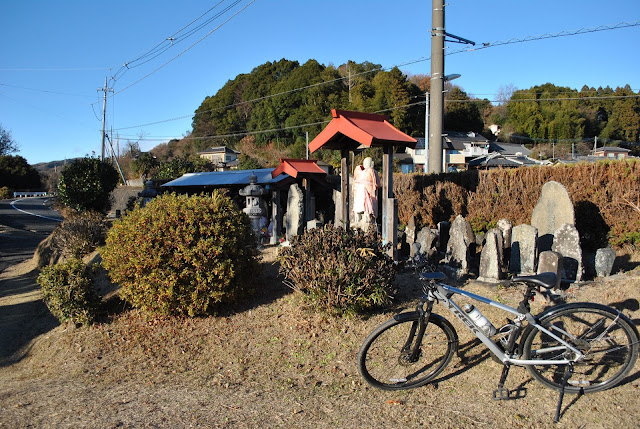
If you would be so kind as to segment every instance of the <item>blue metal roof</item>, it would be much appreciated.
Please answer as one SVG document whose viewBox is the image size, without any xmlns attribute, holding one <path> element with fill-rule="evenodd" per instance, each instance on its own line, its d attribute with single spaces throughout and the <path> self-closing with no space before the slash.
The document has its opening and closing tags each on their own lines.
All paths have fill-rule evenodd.
<svg viewBox="0 0 640 429">
<path fill-rule="evenodd" d="M 245 170 L 234 170 L 214 172 L 194 173 L 188 173 L 172 181 L 162 185 L 162 187 L 187 187 L 210 186 L 215 187 L 238 186 L 249 185 L 249 176 L 254 173 L 258 179 L 258 184 L 264 185 L 277 183 L 290 177 L 288 175 L 282 174 L 275 178 L 271 178 L 271 173 L 275 168 L 263 168 L 265 169 Z"/>
</svg>

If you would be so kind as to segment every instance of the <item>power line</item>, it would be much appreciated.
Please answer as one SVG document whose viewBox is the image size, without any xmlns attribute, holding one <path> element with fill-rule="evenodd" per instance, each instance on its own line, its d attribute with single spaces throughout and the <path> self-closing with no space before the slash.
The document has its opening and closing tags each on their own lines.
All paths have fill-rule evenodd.
<svg viewBox="0 0 640 429">
<path fill-rule="evenodd" d="M 45 72 L 54 71 L 82 71 L 111 70 L 111 68 L 101 67 L 93 67 L 89 68 L 6 68 L 0 69 L 0 71 L 8 71 L 12 72 L 17 71 L 47 71 Z"/>
<path fill-rule="evenodd" d="M 31 88 L 19 86 L 0 83 L 0 86 L 2 86 L 20 89 L 32 91 L 62 95 L 81 97 L 87 97 L 92 98 L 92 96 L 86 95 L 76 94 L 47 90 Z"/>
<path fill-rule="evenodd" d="M 476 48 L 467 48 L 452 52 L 447 53 L 444 55 L 451 55 L 464 52 L 468 52 L 500 46 L 517 43 L 527 42 L 551 38 L 571 36 L 576 35 L 631 27 L 640 26 L 640 21 L 626 22 L 610 25 L 603 25 L 595 27 L 578 29 L 579 30 L 564 31 L 533 36 L 528 36 L 518 39 L 514 38 L 505 40 L 486 43 Z M 124 130 L 165 123 L 197 116 L 208 113 L 251 103 L 304 90 L 323 85 L 345 80 L 349 76 L 346 76 L 335 79 L 321 82 L 266 96 L 256 98 L 224 106 L 195 113 L 158 121 L 115 129 L 118 130 Z M 376 68 L 352 75 L 351 78 L 367 74 L 391 69 L 395 67 L 400 67 L 430 60 L 430 57 L 421 57 L 416 59 L 407 61 L 387 68 Z M 128 88 L 127 87 L 115 94 L 117 94 Z M 580 97 L 584 99 L 589 97 Z"/>
<path fill-rule="evenodd" d="M 114 96 L 121 93 L 144 80 L 178 58 L 184 54 L 219 29 L 226 24 L 232 19 L 252 5 L 256 0 L 251 0 L 251 1 L 219 25 L 210 31 L 201 38 L 184 50 L 177 55 L 161 65 L 146 75 L 134 82 L 113 94 Z"/>
<path fill-rule="evenodd" d="M 192 29 L 184 35 L 178 35 L 184 30 L 196 22 L 223 3 L 226 0 L 222 0 L 204 13 L 179 30 L 172 34 L 147 52 L 132 60 L 128 61 L 116 72 L 112 78 L 113 82 L 121 76 L 117 76 L 122 72 L 122 76 L 128 69 L 136 68 L 141 66 L 156 58 L 169 49 L 181 42 L 195 33 L 236 6 L 242 0 L 236 0 L 232 5 L 228 6 L 222 11 Z M 147 59 L 139 64 L 135 64 L 145 59 Z"/>
<path fill-rule="evenodd" d="M 451 52 L 445 55 L 451 55 L 459 53 L 476 51 L 499 46 L 536 41 L 553 38 L 565 37 L 604 31 L 615 30 L 625 28 L 640 26 L 640 21 L 634 21 L 632 22 L 623 22 L 611 25 L 602 25 L 595 27 L 577 29 L 577 30 L 562 31 L 554 33 L 547 33 L 539 35 L 530 36 L 526 36 L 522 38 L 513 38 L 505 40 L 483 43 L 471 48 L 464 48 Z"/>
</svg>

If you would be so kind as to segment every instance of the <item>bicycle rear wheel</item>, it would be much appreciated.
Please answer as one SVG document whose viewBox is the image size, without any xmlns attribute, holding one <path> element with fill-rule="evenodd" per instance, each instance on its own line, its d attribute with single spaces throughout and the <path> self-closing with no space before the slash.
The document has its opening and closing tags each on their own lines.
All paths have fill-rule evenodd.
<svg viewBox="0 0 640 429">
<path fill-rule="evenodd" d="M 601 391 L 614 387 L 626 376 L 633 367 L 638 357 L 638 333 L 630 320 L 614 309 L 603 305 L 590 303 L 577 303 L 567 305 L 560 309 L 554 309 L 547 315 L 541 317 L 539 324 L 567 342 L 584 354 L 584 358 L 574 364 L 573 373 L 564 391 L 575 393 L 585 393 Z M 553 359 L 572 358 L 574 354 L 559 342 L 544 332 L 533 328 L 524 340 L 523 354 L 525 359 Z M 541 365 L 531 365 L 527 367 L 533 377 L 547 387 L 560 391 L 566 365 L 545 366 Z"/>
<path fill-rule="evenodd" d="M 376 328 L 365 340 L 358 354 L 358 367 L 361 374 L 368 383 L 375 387 L 386 390 L 397 390 L 413 388 L 423 385 L 433 380 L 447 366 L 457 349 L 458 338 L 454 328 L 447 320 L 436 314 L 431 314 L 423 338 L 419 345 L 418 353 L 411 357 L 411 351 L 415 350 L 419 329 L 419 322 L 420 316 L 418 312 L 412 312 L 398 315 Z"/>
</svg>

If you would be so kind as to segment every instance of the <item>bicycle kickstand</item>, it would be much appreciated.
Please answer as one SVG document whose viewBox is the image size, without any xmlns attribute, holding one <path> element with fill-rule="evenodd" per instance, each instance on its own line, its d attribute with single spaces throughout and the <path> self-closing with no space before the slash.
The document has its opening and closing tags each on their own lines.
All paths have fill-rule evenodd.
<svg viewBox="0 0 640 429">
<path fill-rule="evenodd" d="M 510 364 L 504 364 L 500 380 L 498 384 L 498 388 L 493 392 L 493 400 L 506 400 L 510 399 L 510 391 L 504 387 L 508 373 L 510 368 Z"/>
<path fill-rule="evenodd" d="M 573 373 L 573 364 L 569 363 L 566 368 L 562 383 L 558 401 L 554 421 L 554 423 L 558 423 L 560 416 L 565 389 L 567 383 L 569 379 Z"/>
</svg>

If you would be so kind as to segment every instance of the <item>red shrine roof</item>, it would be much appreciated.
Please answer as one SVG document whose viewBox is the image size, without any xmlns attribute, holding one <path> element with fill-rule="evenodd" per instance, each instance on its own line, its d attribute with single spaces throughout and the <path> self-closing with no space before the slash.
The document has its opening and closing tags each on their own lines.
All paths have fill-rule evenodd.
<svg viewBox="0 0 640 429">
<path fill-rule="evenodd" d="M 280 174 L 284 173 L 296 179 L 300 173 L 321 174 L 326 174 L 326 171 L 319 167 L 316 160 L 290 159 L 280 159 L 280 164 L 271 172 L 272 178 L 276 178 Z"/>
<path fill-rule="evenodd" d="M 354 150 L 362 146 L 368 147 L 385 146 L 402 146 L 414 148 L 418 141 L 402 132 L 388 122 L 388 116 L 383 115 L 333 109 L 332 111 L 333 119 L 325 128 L 308 146 L 311 153 L 321 148 L 328 149 L 343 149 Z"/>
</svg>

